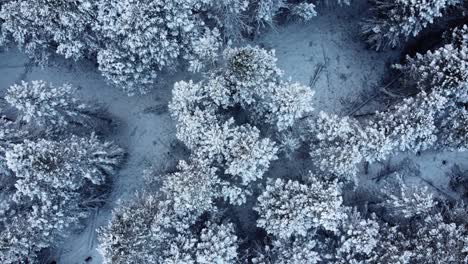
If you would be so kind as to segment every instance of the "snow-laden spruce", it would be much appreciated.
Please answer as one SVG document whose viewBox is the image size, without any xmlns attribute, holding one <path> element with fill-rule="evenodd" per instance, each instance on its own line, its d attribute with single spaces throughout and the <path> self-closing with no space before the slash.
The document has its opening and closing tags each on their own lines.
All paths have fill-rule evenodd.
<svg viewBox="0 0 468 264">
<path fill-rule="evenodd" d="M 44 252 L 57 245 L 71 232 L 79 227 L 80 221 L 89 216 L 89 209 L 101 205 L 104 187 L 123 160 L 123 150 L 110 142 L 103 142 L 94 135 L 92 123 L 88 123 L 76 136 L 77 130 L 63 127 L 70 122 L 80 122 L 84 111 L 90 108 L 75 100 L 72 94 L 73 89 L 68 84 L 57 88 L 40 81 L 13 86 L 8 90 L 5 101 L 11 105 L 2 109 L 3 116 L 0 123 L 0 136 L 2 140 L 0 152 L 0 163 L 2 171 L 2 185 L 0 211 L 0 261 L 7 264 L 40 262 Z"/>
<path fill-rule="evenodd" d="M 253 258 L 251 263 L 260 264 L 319 264 L 324 260 L 321 254 L 320 244 L 312 234 L 306 237 L 299 236 L 290 241 L 290 239 L 284 240 L 274 240 L 271 246 L 266 246 L 265 249 L 259 250 Z"/>
<path fill-rule="evenodd" d="M 462 0 L 414 0 L 410 1 L 406 0 L 372 0 L 372 6 L 373 14 L 371 18 L 364 20 L 362 27 L 362 31 L 366 38 L 366 41 L 374 48 L 379 50 L 391 47 L 392 48 L 399 46 L 401 43 L 418 34 L 424 29 L 435 22 L 436 19 L 442 17 L 448 8 L 464 3 Z"/>
<path fill-rule="evenodd" d="M 346 216 L 341 222 L 334 250 L 337 253 L 331 254 L 332 263 L 342 264 L 353 263 L 365 263 L 373 256 L 374 250 L 379 242 L 380 225 L 375 219 L 375 215 L 369 219 L 364 219 L 356 209 L 346 208 L 347 212 Z"/>
<path fill-rule="evenodd" d="M 423 91 L 414 97 L 407 98 L 384 111 L 375 113 L 370 119 L 361 122 L 349 117 L 339 117 L 322 113 L 317 118 L 310 121 L 311 132 L 313 136 L 310 155 L 317 160 L 322 170 L 334 173 L 343 177 L 348 180 L 354 180 L 358 169 L 356 166 L 363 161 L 372 162 L 383 160 L 393 153 L 399 151 L 408 151 L 417 152 L 432 148 L 443 148 L 450 149 L 450 144 L 457 145 L 461 131 L 447 127 L 443 122 L 463 122 L 463 115 L 458 115 L 452 120 L 443 118 L 453 103 L 453 95 L 441 89 L 435 89 L 428 93 Z M 446 133 L 442 134 L 439 128 L 443 128 Z M 459 92 L 464 93 L 465 89 L 458 89 Z M 464 147 L 458 145 L 458 150 Z"/>
<path fill-rule="evenodd" d="M 32 58 L 44 65 L 52 54 L 56 53 L 75 60 L 86 58 L 97 62 L 99 69 L 108 81 L 130 94 L 145 93 L 156 85 L 162 73 L 174 70 L 182 67 L 196 72 L 201 70 L 215 60 L 221 47 L 227 42 L 240 40 L 244 34 L 253 34 L 262 26 L 273 24 L 276 16 L 283 13 L 287 13 L 305 20 L 309 20 L 316 15 L 315 5 L 306 1 L 276 0 L 165 0 L 161 1 L 109 0 L 93 1 L 87 0 L 71 1 L 37 0 L 26 1 L 20 0 L 12 0 L 2 4 L 0 12 L 1 26 L 0 45 L 6 45 L 13 41 Z M 339 0 L 338 3 L 350 3 Z"/>
<path fill-rule="evenodd" d="M 19 111 L 21 120 L 27 123 L 35 123 L 43 127 L 52 126 L 58 127 L 67 125 L 71 122 L 77 122 L 91 118 L 87 113 L 90 107 L 78 101 L 74 96 L 74 89 L 71 85 L 66 84 L 56 87 L 44 81 L 38 80 L 39 81 L 23 82 L 19 85 L 15 84 L 8 88 L 5 98 L 8 103 Z"/>
<path fill-rule="evenodd" d="M 173 97 L 169 107 L 171 113 L 176 121 L 177 136 L 191 151 L 194 158 L 209 166 L 213 166 L 220 169 L 222 188 L 222 196 L 229 200 L 231 204 L 241 204 L 245 202 L 246 196 L 250 193 L 249 189 L 255 181 L 260 180 L 269 168 L 271 162 L 277 158 L 278 148 L 273 140 L 261 137 L 261 127 L 267 125 L 275 129 L 280 133 L 294 125 L 296 121 L 313 110 L 311 102 L 313 93 L 308 87 L 282 80 L 282 72 L 276 65 L 276 59 L 273 52 L 253 47 L 239 48 L 225 50 L 225 66 L 210 73 L 207 80 L 196 83 L 192 81 L 186 82 L 182 81 L 175 84 L 173 92 Z M 236 120 L 239 116 L 232 110 L 236 108 L 242 108 L 252 121 L 249 123 L 239 124 Z"/>
<path fill-rule="evenodd" d="M 203 19 L 203 11 L 207 5 L 207 1 L 199 0 L 169 0 L 161 1 L 108 0 L 99 2 L 98 9 L 97 23 L 94 28 L 104 44 L 97 54 L 99 68 L 105 77 L 118 86 L 123 88 L 130 94 L 137 92 L 145 92 L 155 84 L 156 78 L 161 71 L 173 69 L 177 66 L 179 59 L 189 60 L 194 70 L 198 70 L 202 64 L 198 61 L 209 60 L 217 54 L 217 49 L 220 45 L 220 35 L 217 29 L 210 29 Z"/>
<path fill-rule="evenodd" d="M 341 210 L 342 200 L 339 184 L 335 181 L 331 182 L 326 182 L 311 174 L 310 181 L 307 185 L 294 181 L 290 180 L 286 182 L 280 179 L 272 180 L 268 180 L 264 192 L 259 196 L 254 210 L 258 212 L 260 217 L 257 221 L 257 226 L 266 230 L 269 234 L 274 235 L 280 238 L 289 238 L 292 236 L 306 236 L 310 229 L 319 227 L 331 231 L 336 231 L 340 218 L 345 216 Z"/>
<path fill-rule="evenodd" d="M 402 217 L 408 219 L 427 215 L 434 209 L 437 204 L 433 194 L 427 187 L 409 186 L 403 182 L 401 176 L 398 176 L 398 186 L 390 189 L 384 189 L 382 192 L 385 196 L 384 206 L 390 215 L 395 218 L 400 218 Z"/>
<path fill-rule="evenodd" d="M 101 142 L 93 135 L 88 138 L 79 138 L 74 136 L 62 141 L 53 141 L 42 139 L 36 142 L 27 140 L 20 144 L 13 145 L 11 149 L 7 151 L 5 157 L 8 167 L 16 174 L 18 179 L 15 185 L 18 193 L 27 193 L 28 195 L 36 193 L 34 186 L 39 182 L 42 182 L 50 188 L 64 188 L 75 191 L 83 188 L 88 184 L 101 185 L 106 182 L 106 178 L 113 173 L 116 167 L 120 164 L 123 154 L 122 149 L 108 142 Z"/>
<path fill-rule="evenodd" d="M 95 20 L 95 1 L 86 0 L 70 1 L 38 0 L 23 1 L 23 0 L 4 1 L 1 6 L 0 17 L 2 20 L 1 27 L 0 44 L 6 45 L 11 41 L 15 42 L 21 50 L 25 51 L 31 57 L 43 63 L 47 60 L 51 52 L 55 52 L 68 58 L 78 59 L 89 55 L 97 49 L 98 42 L 97 37 L 91 29 Z"/>
<path fill-rule="evenodd" d="M 160 246 L 160 242 L 166 238 L 164 233 L 160 231 L 158 220 L 164 217 L 159 207 L 159 197 L 148 194 L 144 195 L 139 195 L 130 202 L 122 202 L 114 209 L 112 219 L 110 223 L 99 231 L 99 250 L 102 255 L 105 264 L 155 263 L 157 263 L 159 254 L 155 254 Z"/>
<path fill-rule="evenodd" d="M 191 160 L 191 162 L 180 161 L 178 167 L 179 171 L 162 177 L 162 182 L 161 191 L 164 195 L 165 199 L 172 201 L 173 205 L 174 214 L 188 223 L 193 224 L 203 213 L 215 210 L 215 199 L 221 197 L 221 181 L 216 174 L 216 168 L 212 167 L 208 164 L 203 164 L 203 161 L 197 160 Z"/>
<path fill-rule="evenodd" d="M 168 209 L 173 206 L 171 201 L 150 193 L 145 193 L 137 196 L 135 200 L 121 204 L 114 210 L 111 222 L 99 232 L 100 250 L 105 263 L 119 264 L 144 263 L 154 264 L 165 263 L 177 264 L 182 263 L 200 264 L 223 263 L 235 263 L 238 259 L 237 251 L 239 242 L 232 224 L 227 222 L 220 222 L 215 218 L 211 218 L 205 221 L 199 221 L 197 226 L 189 225 L 179 222 L 179 220 L 185 221 Z"/>
<path fill-rule="evenodd" d="M 11 202 L 8 207 L 2 209 L 1 220 L 2 229 L 0 234 L 2 240 L 12 244 L 0 249 L 0 258 L 3 263 L 16 263 L 28 260 L 33 262 L 37 253 L 51 245 L 55 245 L 58 240 L 66 236 L 68 231 L 79 223 L 77 222 L 88 215 L 86 208 L 94 206 L 93 198 L 100 195 L 96 187 L 107 182 L 109 177 L 120 163 L 122 158 L 122 150 L 113 144 L 100 142 L 93 136 L 89 138 L 78 138 L 73 136 L 65 141 L 53 141 L 42 139 L 36 142 L 26 140 L 20 144 L 16 144 L 6 151 L 5 158 L 8 169 L 13 173 L 15 177 Z M 10 259 L 11 254 L 17 254 L 16 258 Z"/>
<path fill-rule="evenodd" d="M 171 114 L 177 119 L 181 120 L 197 111 L 204 111 L 214 114 L 213 112 L 239 106 L 249 111 L 253 119 L 258 122 L 262 121 L 275 126 L 280 132 L 292 126 L 294 122 L 313 110 L 311 102 L 314 92 L 309 88 L 299 84 L 281 80 L 282 72 L 276 65 L 276 59 L 274 52 L 252 47 L 227 49 L 225 53 L 226 66 L 220 70 L 212 72 L 207 80 L 196 84 L 192 82 L 176 82 L 173 93 L 173 99 L 170 105 Z"/>
<path fill-rule="evenodd" d="M 417 89 L 426 90 L 430 90 L 436 87 L 442 87 L 445 89 L 452 89 L 462 85 L 468 85 L 468 46 L 464 45 L 458 47 L 452 44 L 448 44 L 433 51 L 429 51 L 424 54 L 418 54 L 414 57 L 407 57 L 407 61 L 402 65 L 394 66 L 404 74 L 405 85 L 411 86 Z"/>
</svg>

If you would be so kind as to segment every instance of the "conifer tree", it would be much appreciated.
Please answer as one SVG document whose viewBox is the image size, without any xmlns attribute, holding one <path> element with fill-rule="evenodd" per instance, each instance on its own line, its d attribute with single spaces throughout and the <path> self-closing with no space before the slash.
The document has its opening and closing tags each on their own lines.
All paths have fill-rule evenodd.
<svg viewBox="0 0 468 264">
<path fill-rule="evenodd" d="M 374 0 L 372 9 L 373 13 L 372 17 L 363 21 L 362 30 L 369 44 L 374 48 L 378 50 L 384 49 L 389 47 L 393 48 L 400 45 L 404 41 L 419 34 L 424 29 L 433 24 L 436 19 L 442 17 L 445 11 L 450 7 L 463 3 L 459 0 L 417 0 L 413 1 L 399 0 Z"/>
<path fill-rule="evenodd" d="M 96 19 L 96 5 L 94 1 L 85 0 L 71 1 L 39 0 L 24 1 L 22 0 L 15 0 L 13 1 L 6 1 L 1 5 L 0 17 L 3 21 L 1 28 L 0 43 L 5 44 L 12 40 L 24 51 L 29 55 L 40 62 L 45 62 L 51 53 L 56 52 L 68 58 L 78 59 L 91 54 L 97 50 L 97 36 L 91 29 L 93 23 Z"/>
<path fill-rule="evenodd" d="M 268 180 L 265 190 L 258 198 L 258 203 L 253 209 L 259 213 L 260 217 L 257 221 L 257 226 L 263 228 L 270 234 L 286 240 L 292 236 L 306 236 L 310 229 L 315 228 L 320 228 L 331 231 L 336 231 L 341 217 L 345 216 L 341 210 L 342 200 L 339 187 L 337 182 L 327 182 L 311 175 L 309 186 L 295 181 L 284 181 L 280 179 L 272 180 Z"/>
</svg>

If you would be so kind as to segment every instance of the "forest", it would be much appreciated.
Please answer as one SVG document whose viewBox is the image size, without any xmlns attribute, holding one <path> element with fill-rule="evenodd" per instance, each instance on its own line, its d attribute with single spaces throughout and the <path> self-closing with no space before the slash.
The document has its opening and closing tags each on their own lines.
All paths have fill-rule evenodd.
<svg viewBox="0 0 468 264">
<path fill-rule="evenodd" d="M 461 0 L 2 0 L 0 10 L 0 264 L 422 264 L 468 264 L 468 32 L 468 2 Z"/>
</svg>

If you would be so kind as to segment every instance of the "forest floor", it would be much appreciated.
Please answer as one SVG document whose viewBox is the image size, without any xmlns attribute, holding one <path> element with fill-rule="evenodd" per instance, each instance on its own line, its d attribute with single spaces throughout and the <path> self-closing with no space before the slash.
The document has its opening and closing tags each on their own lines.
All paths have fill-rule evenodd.
<svg viewBox="0 0 468 264">
<path fill-rule="evenodd" d="M 127 199 L 132 194 L 142 188 L 144 171 L 152 166 L 162 173 L 175 164 L 176 160 L 182 156 L 173 151 L 177 143 L 175 136 L 175 126 L 167 110 L 174 81 L 191 78 L 188 73 L 181 72 L 168 77 L 166 81 L 147 95 L 129 97 L 123 92 L 107 84 L 94 65 L 88 62 L 54 61 L 52 66 L 44 68 L 30 66 L 26 57 L 18 51 L 11 50 L 0 53 L 0 91 L 22 80 L 28 81 L 41 79 L 59 85 L 66 82 L 78 87 L 79 95 L 83 101 L 97 102 L 106 108 L 110 116 L 117 121 L 117 125 L 107 139 L 112 140 L 127 150 L 128 158 L 115 181 L 110 200 L 104 207 L 94 212 L 87 222 L 84 231 L 71 237 L 57 251 L 57 264 L 77 264 L 90 263 L 97 264 L 102 262 L 96 249 L 96 229 L 105 224 L 109 220 L 111 210 L 120 199 Z M 367 49 L 359 36 L 359 22 L 366 8 L 363 0 L 358 0 L 349 7 L 324 8 L 318 16 L 307 23 L 289 21 L 260 35 L 256 40 L 244 44 L 258 45 L 270 49 L 275 49 L 279 67 L 284 70 L 284 77 L 310 86 L 315 92 L 314 108 L 318 111 L 324 111 L 344 115 L 352 110 L 356 105 L 375 93 L 383 84 L 383 79 L 390 64 L 397 62 L 399 55 L 395 52 L 378 53 Z M 454 163 L 462 164 L 467 159 L 468 155 L 453 153 L 424 153 L 418 157 L 412 154 L 399 154 L 388 161 L 370 166 L 368 174 L 360 175 L 365 180 L 371 181 L 384 170 L 392 173 L 405 158 L 409 158 L 419 171 L 419 176 L 431 183 L 444 192 L 448 191 L 446 174 Z M 369 111 L 378 107 L 378 103 L 370 102 L 361 111 Z"/>
</svg>

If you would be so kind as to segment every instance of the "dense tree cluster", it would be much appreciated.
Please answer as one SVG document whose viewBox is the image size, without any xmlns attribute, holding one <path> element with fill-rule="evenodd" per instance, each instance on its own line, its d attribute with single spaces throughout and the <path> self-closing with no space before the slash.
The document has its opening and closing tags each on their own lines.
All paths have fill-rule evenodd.
<svg viewBox="0 0 468 264">
<path fill-rule="evenodd" d="M 73 98 L 71 86 L 67 85 L 55 87 L 42 81 L 34 81 L 9 87 L 5 99 L 16 112 L 15 116 L 2 116 L 1 130 L 2 142 L 0 160 L 2 167 L 2 180 L 0 220 L 0 259 L 2 263 L 36 263 L 43 250 L 55 246 L 60 239 L 66 236 L 68 231 L 76 228 L 80 221 L 88 216 L 89 209 L 97 205 L 94 199 L 102 195 L 99 186 L 106 184 L 123 159 L 123 150 L 112 143 L 99 140 L 89 125 L 80 130 L 75 127 L 78 135 L 62 128 L 73 123 L 78 124 L 86 116 L 87 120 L 94 117 L 88 112 L 91 108 Z"/>
<path fill-rule="evenodd" d="M 213 217 L 206 219 L 196 218 L 197 222 L 187 223 L 185 218 L 176 216 L 170 208 L 174 206 L 173 201 L 147 193 L 138 196 L 134 201 L 121 205 L 114 212 L 111 223 L 100 231 L 100 250 L 104 257 L 104 263 L 111 263 L 115 264 L 144 262 L 149 263 L 235 263 L 238 258 L 237 250 L 239 243 L 233 224 Z"/>
<path fill-rule="evenodd" d="M 175 122 L 176 137 L 186 148 L 186 157 L 165 173 L 151 169 L 145 177 L 145 186 L 130 199 L 118 201 L 109 222 L 98 230 L 99 250 L 105 263 L 122 264 L 145 263 L 189 264 L 234 263 L 320 264 L 375 263 L 468 263 L 468 234 L 465 204 L 436 195 L 428 185 L 445 194 L 430 182 L 426 186 L 408 184 L 398 171 L 371 190 L 360 185 L 360 164 L 384 161 L 397 152 L 419 153 L 431 149 L 442 151 L 466 151 L 468 118 L 468 27 L 458 25 L 442 35 L 439 43 L 394 65 L 394 70 L 400 72 L 396 86 L 416 92 L 402 96 L 393 96 L 386 107 L 363 116 L 341 116 L 324 112 L 314 113 L 314 92 L 310 87 L 285 79 L 273 51 L 251 46 L 236 46 L 243 37 L 250 36 L 284 15 L 308 21 L 317 15 L 316 6 L 327 1 L 287 0 L 76 0 L 9 0 L 0 4 L 1 44 L 16 43 L 20 48 L 44 66 L 54 53 L 74 60 L 91 59 L 109 82 L 131 94 L 148 92 L 164 74 L 181 69 L 204 73 L 193 76 L 193 80 L 175 82 L 168 109 Z M 89 215 L 91 208 L 102 206 L 108 185 L 124 157 L 123 149 L 100 139 L 109 123 L 102 110 L 78 100 L 71 85 L 54 86 L 42 80 L 16 84 L 5 90 L 0 120 L 0 263 L 38 263 Z M 362 29 L 368 43 L 377 50 L 397 46 L 428 29 L 438 20 L 463 5 L 461 0 L 376 0 L 371 2 L 371 18 L 364 20 Z M 360 187 L 364 193 L 362 200 L 352 199 Z M 336 4 L 351 4 L 346 0 L 332 0 Z"/>
<path fill-rule="evenodd" d="M 109 0 L 96 1 L 82 0 L 76 1 L 34 0 L 30 1 L 14 0 L 2 4 L 0 12 L 1 26 L 0 43 L 5 44 L 12 41 L 33 58 L 44 64 L 52 53 L 56 53 L 76 60 L 84 57 L 96 60 L 103 75 L 113 84 L 123 89 L 129 94 L 144 93 L 154 86 L 161 72 L 170 71 L 178 67 L 180 60 L 189 70 L 198 71 L 215 59 L 226 38 L 235 41 L 244 34 L 250 34 L 262 25 L 273 24 L 276 16 L 290 9 L 290 13 L 307 21 L 316 15 L 315 4 L 305 1 L 269 0 L 254 1 L 250 0 L 193 0 L 141 1 L 127 0 L 123 1 Z M 339 3 L 350 3 L 340 0 Z"/>
<path fill-rule="evenodd" d="M 296 181 L 291 181 L 285 182 L 281 179 L 271 180 L 268 181 L 264 191 L 258 198 L 258 204 L 254 209 L 259 213 L 258 226 L 266 230 L 269 234 L 286 239 L 292 236 L 307 236 L 308 229 L 321 227 L 325 230 L 336 231 L 340 217 L 345 217 L 341 211 L 342 200 L 339 187 L 337 181 L 329 182 L 322 181 L 312 174 L 310 178 L 311 183 L 307 186 Z"/>
<path fill-rule="evenodd" d="M 313 93 L 309 88 L 281 80 L 282 73 L 276 66 L 274 54 L 258 48 L 247 47 L 235 49 L 225 51 L 225 66 L 209 74 L 207 79 L 198 83 L 190 82 L 179 82 L 175 84 L 170 110 L 177 123 L 177 137 L 191 150 L 191 156 L 188 161 L 180 161 L 177 172 L 161 177 L 161 187 L 158 193 L 153 190 L 137 199 L 129 206 L 123 206 L 114 213 L 113 219 L 107 228 L 103 229 L 100 237 L 102 250 L 106 259 L 113 263 L 130 263 L 142 256 L 148 256 L 149 263 L 233 263 L 240 258 L 238 250 L 239 243 L 233 224 L 223 217 L 220 205 L 228 206 L 245 204 L 249 195 L 253 193 L 254 183 L 263 178 L 273 160 L 277 159 L 278 148 L 272 139 L 262 137 L 260 127 L 269 126 L 279 133 L 284 129 L 292 126 L 297 119 L 310 112 Z M 144 229 L 138 227 L 134 228 L 121 222 L 126 215 L 138 215 L 131 210 L 139 212 L 146 209 L 158 212 L 142 216 L 141 221 L 150 221 L 152 227 L 146 231 L 144 236 L 150 239 L 147 247 L 132 249 L 130 240 L 137 239 L 143 234 L 132 232 Z M 240 118 L 244 115 L 249 116 L 249 121 L 240 123 Z M 154 250 L 160 253 L 158 258 L 150 257 Z M 296 94 L 286 98 L 277 96 L 277 94 Z M 327 205 L 317 205 L 317 215 L 321 209 Z M 317 196 L 326 195 L 323 191 L 317 190 Z M 129 236 L 116 238 L 121 233 Z M 119 243 L 119 239 L 127 241 Z"/>
<path fill-rule="evenodd" d="M 332 219 L 338 223 L 334 230 L 327 230 L 320 226 L 310 227 L 290 237 L 282 237 L 277 234 L 273 234 L 272 241 L 268 244 L 253 257 L 253 263 L 295 263 L 299 264 L 312 263 L 439 263 L 463 263 L 468 260 L 467 243 L 466 238 L 467 230 L 463 222 L 455 221 L 450 217 L 440 213 L 440 207 L 433 196 L 427 194 L 427 189 L 411 188 L 402 185 L 401 192 L 397 194 L 382 193 L 382 195 L 392 195 L 392 202 L 383 202 L 382 206 L 391 211 L 387 213 L 378 210 L 366 217 L 356 209 L 342 205 L 337 208 L 343 213 L 318 216 L 314 219 Z M 288 206 L 281 208 L 282 202 L 278 203 L 277 211 L 282 214 L 283 223 L 289 223 L 289 219 L 295 219 L 297 214 L 294 210 L 285 210 Z M 405 221 L 396 221 L 395 217 L 403 217 Z M 281 229 L 285 225 L 270 223 Z M 304 194 L 291 195 L 300 199 Z M 260 217 L 258 224 L 262 225 L 263 221 Z M 270 192 L 268 186 L 265 192 Z M 258 202 L 263 202 L 261 197 Z M 278 200 L 272 199 L 272 203 Z M 340 190 L 337 195 L 341 195 Z"/>
<path fill-rule="evenodd" d="M 362 26 L 362 30 L 367 42 L 374 48 L 379 50 L 391 47 L 392 48 L 399 46 L 402 42 L 407 40 L 411 37 L 414 37 L 424 29 L 433 24 L 435 20 L 442 17 L 449 8 L 464 3 L 460 0 L 417 0 L 413 1 L 399 0 L 373 0 L 372 14 L 371 18 L 365 19 Z"/>
<path fill-rule="evenodd" d="M 463 151 L 467 148 L 466 141 L 466 99 L 468 95 L 465 82 L 461 81 L 452 85 L 434 86 L 429 86 L 428 91 L 422 91 L 413 97 L 406 98 L 381 112 L 375 112 L 373 116 L 362 121 L 349 117 L 340 117 L 323 113 L 311 121 L 310 125 L 313 136 L 310 155 L 317 160 L 322 170 L 330 172 L 343 176 L 349 180 L 353 180 L 358 170 L 357 165 L 363 161 L 370 162 L 381 161 L 387 158 L 390 154 L 400 151 L 406 151 L 417 152 L 429 149 Z M 421 90 L 426 86 L 419 85 Z"/>
<path fill-rule="evenodd" d="M 132 263 L 143 257 L 150 263 L 223 263 L 233 263 L 242 259 L 256 263 L 434 263 L 441 259 L 446 263 L 461 263 L 467 260 L 466 241 L 467 231 L 463 221 L 452 216 L 452 211 L 426 188 L 408 186 L 402 182 L 396 188 L 380 190 L 378 202 L 372 207 L 355 207 L 353 201 L 343 202 L 344 189 L 349 180 L 356 182 L 357 165 L 363 161 L 373 162 L 383 160 L 396 151 L 420 151 L 430 148 L 462 150 L 466 144 L 462 114 L 452 112 L 467 95 L 463 85 L 449 87 L 445 83 L 427 89 L 363 120 L 326 114 L 310 115 L 313 92 L 298 84 L 283 81 L 281 71 L 276 67 L 274 54 L 257 48 L 248 47 L 229 49 L 223 53 L 225 62 L 218 70 L 210 72 L 201 82 L 179 82 L 175 84 L 170 110 L 176 122 L 177 136 L 191 151 L 189 161 L 180 161 L 177 172 L 161 177 L 161 189 L 137 197 L 129 206 L 121 206 L 115 211 L 110 224 L 100 232 L 101 250 L 109 263 Z M 292 179 L 286 176 L 265 179 L 264 189 L 258 193 L 253 184 L 263 179 L 273 160 L 279 158 L 276 140 L 286 131 L 296 127 L 306 115 L 311 129 L 310 152 L 313 162 L 319 162 L 320 174 L 310 172 L 301 179 Z M 256 212 L 256 227 L 265 232 L 267 238 L 248 242 L 259 244 L 258 250 L 242 249 L 235 218 L 225 212 L 234 206 L 246 207 Z M 252 208 L 249 202 L 251 195 L 256 195 L 256 201 Z M 204 234 L 212 234 L 212 240 L 203 240 Z M 432 239 L 435 235 L 444 243 L 439 243 Z M 142 218 L 134 221 L 135 214 Z M 284 94 L 297 94 L 288 98 Z M 204 253 L 199 253 L 203 243 Z M 292 109 L 283 112 L 276 109 Z M 263 134 L 271 137 L 262 139 Z"/>
<path fill-rule="evenodd" d="M 181 81 L 175 84 L 170 110 L 177 123 L 177 137 L 193 152 L 193 159 L 200 160 L 199 163 L 218 168 L 222 187 L 222 196 L 234 204 L 244 203 L 250 187 L 257 180 L 262 178 L 273 160 L 277 159 L 278 148 L 273 140 L 268 138 L 262 138 L 260 129 L 255 127 L 262 124 L 268 125 L 280 132 L 292 126 L 294 122 L 312 110 L 311 102 L 313 93 L 309 88 L 302 85 L 281 80 L 282 73 L 276 65 L 276 59 L 273 53 L 254 47 L 229 49 L 225 53 L 225 67 L 210 74 L 208 80 L 197 83 Z M 240 108 L 249 116 L 250 122 L 243 124 L 235 121 L 242 115 L 230 116 L 226 113 L 234 113 L 233 108 Z"/>
</svg>

